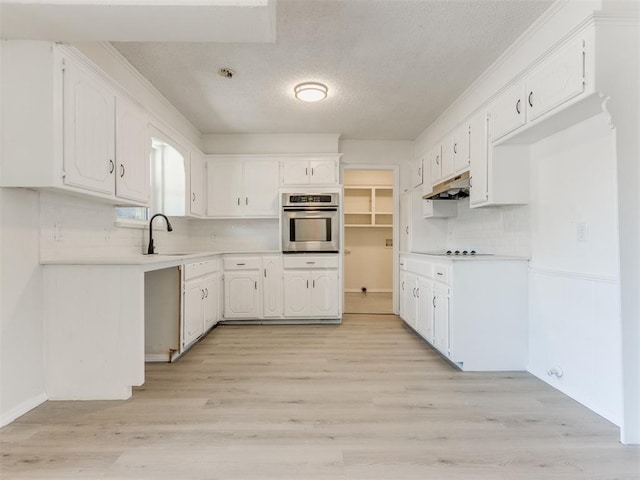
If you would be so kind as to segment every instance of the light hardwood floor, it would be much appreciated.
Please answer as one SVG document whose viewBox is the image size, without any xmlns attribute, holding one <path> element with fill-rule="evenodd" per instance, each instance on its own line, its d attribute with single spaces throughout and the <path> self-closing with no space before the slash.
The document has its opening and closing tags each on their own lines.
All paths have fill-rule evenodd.
<svg viewBox="0 0 640 480">
<path fill-rule="evenodd" d="M 344 309 L 345 313 L 358 314 L 393 314 L 393 304 L 392 293 L 359 293 L 349 292 L 344 294 Z"/>
<path fill-rule="evenodd" d="M 449 366 L 395 316 L 374 319 L 365 315 L 346 315 L 342 325 L 312 326 L 223 326 L 216 329 L 176 364 L 148 364 L 146 382 L 129 401 L 48 402 L 1 430 L 1 479 L 303 479 L 412 479 L 571 480 L 638 479 L 640 475 L 640 449 L 618 444 L 618 428 L 526 373 L 462 373 Z"/>
</svg>

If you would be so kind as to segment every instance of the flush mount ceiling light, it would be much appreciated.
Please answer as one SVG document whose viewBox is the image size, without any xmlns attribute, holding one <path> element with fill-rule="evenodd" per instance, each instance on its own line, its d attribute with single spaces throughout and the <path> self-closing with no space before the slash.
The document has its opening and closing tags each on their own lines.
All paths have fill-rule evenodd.
<svg viewBox="0 0 640 480">
<path fill-rule="evenodd" d="M 294 89 L 295 97 L 301 101 L 310 102 L 316 102 L 324 100 L 327 96 L 328 91 L 328 87 L 323 84 L 315 82 L 307 82 L 297 85 Z"/>
</svg>

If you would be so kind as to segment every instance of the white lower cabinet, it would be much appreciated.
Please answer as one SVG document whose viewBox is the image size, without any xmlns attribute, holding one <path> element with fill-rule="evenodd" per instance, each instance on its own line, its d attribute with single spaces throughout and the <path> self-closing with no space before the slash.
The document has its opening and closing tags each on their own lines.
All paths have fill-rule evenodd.
<svg viewBox="0 0 640 480">
<path fill-rule="evenodd" d="M 283 287 L 284 291 L 284 318 L 338 318 L 341 313 L 339 265 L 339 259 L 338 255 L 318 256 L 297 255 L 284 257 Z"/>
<path fill-rule="evenodd" d="M 445 260 L 439 257 L 416 254 L 405 254 L 401 256 L 400 291 L 400 317 L 444 356 L 464 371 L 524 370 L 527 364 L 528 324 L 528 261 L 524 259 L 513 259 L 485 257 L 455 260 Z"/>
<path fill-rule="evenodd" d="M 183 349 L 187 347 L 200 337 L 221 319 L 221 309 L 222 277 L 219 260 L 214 260 L 184 265 L 183 294 L 183 305 L 182 338 L 181 345 Z"/>
<path fill-rule="evenodd" d="M 259 279 L 259 270 L 254 271 L 225 271 L 224 282 L 224 317 L 231 319 L 235 318 L 240 319 L 261 318 Z"/>
<path fill-rule="evenodd" d="M 272 256 L 266 256 L 262 258 L 263 279 L 263 314 L 265 318 L 280 318 L 283 314 L 283 296 L 282 261 L 281 254 Z"/>
<path fill-rule="evenodd" d="M 432 343 L 441 353 L 447 357 L 451 357 L 450 338 L 450 333 L 449 298 L 449 289 L 444 285 L 434 284 L 432 291 L 431 305 L 432 303 L 431 315 L 433 323 L 432 338 Z"/>
</svg>

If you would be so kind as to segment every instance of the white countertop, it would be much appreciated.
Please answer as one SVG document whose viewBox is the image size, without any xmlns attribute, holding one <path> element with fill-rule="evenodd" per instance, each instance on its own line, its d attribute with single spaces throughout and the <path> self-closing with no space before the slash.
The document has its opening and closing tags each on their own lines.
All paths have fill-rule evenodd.
<svg viewBox="0 0 640 480">
<path fill-rule="evenodd" d="M 520 256 L 498 255 L 489 254 L 469 255 L 442 255 L 425 252 L 401 252 L 401 255 L 414 255 L 427 258 L 427 259 L 437 261 L 452 261 L 456 262 L 461 261 L 467 262 L 468 261 L 529 261 L 530 257 Z"/>
<path fill-rule="evenodd" d="M 108 255 L 91 257 L 87 256 L 68 256 L 59 258 L 41 259 L 39 264 L 46 265 L 130 265 L 160 267 L 170 267 L 193 261 L 194 262 L 205 260 L 209 257 L 229 254 L 238 255 L 260 255 L 277 254 L 282 253 L 278 250 L 264 250 L 262 251 L 221 251 L 173 253 L 159 253 L 151 255 L 141 254 Z"/>
</svg>

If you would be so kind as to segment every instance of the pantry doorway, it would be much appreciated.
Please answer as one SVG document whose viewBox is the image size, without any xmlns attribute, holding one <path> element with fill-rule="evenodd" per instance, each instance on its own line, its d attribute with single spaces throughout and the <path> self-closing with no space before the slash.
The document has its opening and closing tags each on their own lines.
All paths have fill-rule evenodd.
<svg viewBox="0 0 640 480">
<path fill-rule="evenodd" d="M 394 309 L 395 261 L 396 256 L 395 227 L 397 215 L 395 188 L 395 169 L 390 167 L 382 168 L 369 167 L 349 168 L 345 166 L 343 173 L 344 197 L 343 209 L 344 233 L 344 312 L 355 314 L 394 314 Z"/>
</svg>

